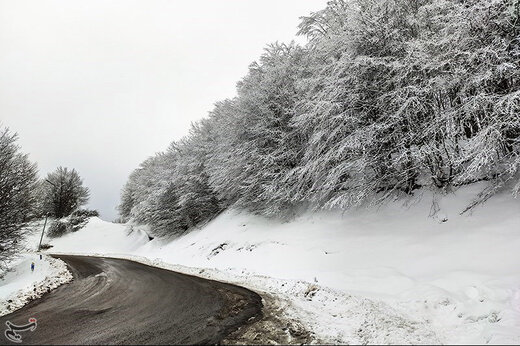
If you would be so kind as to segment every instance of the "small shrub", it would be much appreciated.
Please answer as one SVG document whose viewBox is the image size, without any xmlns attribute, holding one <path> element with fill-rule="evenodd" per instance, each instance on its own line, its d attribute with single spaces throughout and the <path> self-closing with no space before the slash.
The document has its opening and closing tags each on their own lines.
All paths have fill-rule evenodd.
<svg viewBox="0 0 520 346">
<path fill-rule="evenodd" d="M 80 209 L 75 211 L 70 215 L 64 218 L 54 221 L 49 228 L 47 235 L 52 238 L 60 237 L 67 233 L 79 231 L 82 228 L 87 224 L 90 217 L 99 216 L 99 213 L 95 210 Z"/>
<path fill-rule="evenodd" d="M 53 245 L 46 243 L 44 243 L 40 245 L 40 250 L 45 250 L 49 249 L 53 247 Z"/>
<path fill-rule="evenodd" d="M 96 210 L 82 209 L 80 209 L 75 211 L 70 215 L 73 216 L 83 217 L 87 218 L 92 217 L 97 217 L 99 216 L 99 212 Z"/>
<path fill-rule="evenodd" d="M 55 220 L 51 225 L 48 230 L 47 235 L 48 237 L 53 238 L 60 237 L 67 233 L 69 229 L 68 227 L 68 223 L 62 220 Z"/>
</svg>

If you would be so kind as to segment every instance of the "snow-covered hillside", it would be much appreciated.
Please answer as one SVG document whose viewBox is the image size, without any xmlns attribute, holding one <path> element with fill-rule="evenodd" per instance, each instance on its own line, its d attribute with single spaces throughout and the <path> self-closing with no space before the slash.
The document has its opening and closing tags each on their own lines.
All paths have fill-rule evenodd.
<svg viewBox="0 0 520 346">
<path fill-rule="evenodd" d="M 307 213 L 289 222 L 280 222 L 234 211 L 227 211 L 202 228 L 172 241 L 156 239 L 149 241 L 145 233 L 137 226 L 110 224 L 95 218 L 81 231 L 50 241 L 54 246 L 50 252 L 103 254 L 140 257 L 154 264 L 242 284 L 257 290 L 277 294 L 290 302 L 286 312 L 298 318 L 323 341 L 349 343 L 427 343 L 520 343 L 520 276 L 518 270 L 520 263 L 520 200 L 512 198 L 508 193 L 496 195 L 483 206 L 477 207 L 471 215 L 458 215 L 482 186 L 474 185 L 442 197 L 427 192 L 406 201 L 398 201 L 376 208 L 361 208 L 341 213 L 331 212 Z"/>
<path fill-rule="evenodd" d="M 97 217 L 92 217 L 85 228 L 77 232 L 69 234 L 59 238 L 44 238 L 44 242 L 53 245 L 49 252 L 67 252 L 95 254 L 120 253 L 132 253 L 148 242 L 148 237 L 144 232 L 138 231 L 128 234 L 125 226 L 104 221 Z"/>
</svg>

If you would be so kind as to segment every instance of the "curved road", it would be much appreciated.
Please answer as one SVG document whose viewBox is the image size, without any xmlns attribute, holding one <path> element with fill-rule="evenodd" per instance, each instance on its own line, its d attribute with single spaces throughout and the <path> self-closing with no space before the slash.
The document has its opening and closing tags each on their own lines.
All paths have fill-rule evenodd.
<svg viewBox="0 0 520 346">
<path fill-rule="evenodd" d="M 3 334 L 7 321 L 20 325 L 27 324 L 30 317 L 36 317 L 38 326 L 35 331 L 20 332 L 24 344 L 210 344 L 219 343 L 225 336 L 261 313 L 261 298 L 255 293 L 240 287 L 157 268 L 126 260 L 93 257 L 73 256 L 56 256 L 66 262 L 74 277 L 72 282 L 64 285 L 8 315 L 0 317 L 0 326 L 3 340 L 0 344 L 9 343 Z"/>
</svg>

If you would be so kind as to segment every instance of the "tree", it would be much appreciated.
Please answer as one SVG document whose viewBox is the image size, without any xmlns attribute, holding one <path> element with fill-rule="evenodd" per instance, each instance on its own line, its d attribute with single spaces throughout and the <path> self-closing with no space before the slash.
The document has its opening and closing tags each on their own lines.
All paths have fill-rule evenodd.
<svg viewBox="0 0 520 346">
<path fill-rule="evenodd" d="M 45 180 L 42 182 L 43 186 L 43 199 L 42 212 L 57 218 L 61 218 L 69 215 L 81 206 L 87 203 L 89 198 L 89 190 L 84 186 L 81 178 L 75 169 L 70 170 L 67 168 L 59 167 L 53 172 L 49 173 Z"/>
<path fill-rule="evenodd" d="M 295 105 L 299 97 L 296 83 L 306 72 L 305 50 L 294 43 L 288 45 L 275 43 L 268 45 L 259 61 L 250 65 L 248 74 L 237 86 L 238 97 L 233 100 L 218 104 L 209 119 L 213 121 L 207 125 L 214 128 L 206 132 L 221 132 L 214 137 L 219 139 L 214 141 L 221 151 L 209 156 L 209 176 L 215 190 L 221 196 L 233 196 L 237 206 L 258 214 L 279 216 L 292 208 L 289 192 L 293 182 L 289 179 L 285 179 L 288 171 L 297 165 L 300 159 L 301 143 L 299 134 L 293 123 Z M 221 126 L 223 121 L 229 126 Z"/>
<path fill-rule="evenodd" d="M 172 185 L 169 190 L 173 195 L 172 197 L 176 199 L 176 217 L 179 221 L 176 229 L 182 233 L 200 223 L 211 219 L 221 210 L 220 202 L 214 189 L 209 182 L 209 177 L 206 168 L 208 157 L 212 155 L 214 147 L 214 139 L 211 130 L 212 126 L 211 122 L 206 121 L 202 121 L 192 125 L 189 137 L 182 140 L 175 146 L 172 147 L 178 157 L 172 181 Z M 174 187 L 175 191 L 170 190 Z"/>
<path fill-rule="evenodd" d="M 121 193 L 121 202 L 118 207 L 120 215 L 125 222 L 131 220 L 139 223 L 150 224 L 157 218 L 157 213 L 159 209 L 158 204 L 161 196 L 168 187 L 172 178 L 174 166 L 176 163 L 176 158 L 175 153 L 171 150 L 164 152 L 158 153 L 142 162 L 139 167 L 132 172 Z"/>
<path fill-rule="evenodd" d="M 17 135 L 10 132 L 8 128 L 4 128 L 0 130 L 0 269 L 4 269 L 7 260 L 16 253 L 19 248 L 20 242 L 24 235 L 24 225 L 34 217 L 36 198 L 33 192 L 35 190 L 37 182 L 37 169 L 35 164 L 31 163 L 26 155 L 19 152 L 20 148 L 16 143 L 17 139 Z"/>
<path fill-rule="evenodd" d="M 334 0 L 325 9 L 303 20 L 299 30 L 310 38 L 310 53 L 313 57 L 312 74 L 300 82 L 305 92 L 300 104 L 296 122 L 307 139 L 302 165 L 295 168 L 298 195 L 321 206 L 345 208 L 367 200 L 382 200 L 395 192 L 411 193 L 420 186 L 444 190 L 481 180 L 488 180 L 494 185 L 484 197 L 489 196 L 518 172 L 519 139 L 519 82 L 518 37 L 520 24 L 518 2 L 504 1 L 482 1 Z"/>
</svg>

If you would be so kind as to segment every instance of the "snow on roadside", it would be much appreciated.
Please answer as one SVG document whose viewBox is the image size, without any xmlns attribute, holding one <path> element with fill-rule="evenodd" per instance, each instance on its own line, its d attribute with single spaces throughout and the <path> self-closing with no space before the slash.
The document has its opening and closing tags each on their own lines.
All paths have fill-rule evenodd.
<svg viewBox="0 0 520 346">
<path fill-rule="evenodd" d="M 62 260 L 56 259 L 44 254 L 41 260 L 35 251 L 37 250 L 44 222 L 38 221 L 30 225 L 27 230 L 28 234 L 25 239 L 24 253 L 10 264 L 10 270 L 0 281 L 0 316 L 10 313 L 22 307 L 30 301 L 38 298 L 63 284 L 71 281 L 73 277 Z M 144 244 L 148 239 L 146 233 L 139 231 L 133 232 L 131 236 L 126 232 L 110 232 L 115 228 L 120 231 L 120 226 L 105 222 L 96 217 L 90 219 L 88 224 L 98 232 L 97 237 L 93 238 L 89 232 L 76 232 L 60 238 L 52 238 L 44 237 L 42 244 L 60 244 L 62 249 L 67 246 L 67 240 L 71 235 L 74 241 L 69 245 L 73 248 L 81 247 L 101 253 L 108 251 L 131 251 Z M 30 271 L 31 262 L 36 263 L 34 272 Z"/>
<path fill-rule="evenodd" d="M 425 191 L 420 198 L 393 202 L 378 208 L 359 208 L 342 213 L 334 212 L 307 213 L 289 222 L 282 222 L 229 210 L 202 228 L 170 241 L 155 239 L 149 242 L 145 233 L 134 225 L 131 231 L 123 225 L 109 224 L 96 219 L 83 230 L 52 241 L 52 252 L 67 252 L 125 257 L 183 272 L 238 284 L 257 291 L 275 295 L 288 303 L 285 313 L 302 322 L 320 341 L 330 343 L 439 343 L 462 344 L 471 343 L 520 344 L 520 277 L 518 273 L 520 238 L 520 201 L 507 194 L 499 194 L 469 215 L 459 214 L 483 186 L 477 184 L 460 189 L 455 195 L 435 196 Z"/>
<path fill-rule="evenodd" d="M 12 264 L 11 269 L 0 281 L 0 316 L 10 313 L 22 307 L 30 301 L 39 297 L 57 287 L 72 280 L 72 275 L 68 270 L 66 264 L 62 261 L 43 254 L 41 261 L 38 254 L 23 254 Z M 30 269 L 32 261 L 35 263 L 35 268 L 33 273 Z"/>
<path fill-rule="evenodd" d="M 350 295 L 343 292 L 300 280 L 284 280 L 231 269 L 224 271 L 213 268 L 198 268 L 169 263 L 160 260 L 134 255 L 112 254 L 90 254 L 94 256 L 110 257 L 129 260 L 152 266 L 218 281 L 234 284 L 248 288 L 260 294 L 264 297 L 268 296 L 276 299 L 275 304 L 283 305 L 284 321 L 293 321 L 302 325 L 313 334 L 314 342 L 330 344 L 353 344 L 440 344 L 439 340 L 433 331 L 424 322 L 402 314 L 383 302 Z M 86 253 L 73 253 L 78 256 Z"/>
</svg>

